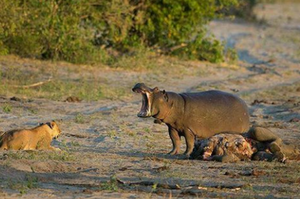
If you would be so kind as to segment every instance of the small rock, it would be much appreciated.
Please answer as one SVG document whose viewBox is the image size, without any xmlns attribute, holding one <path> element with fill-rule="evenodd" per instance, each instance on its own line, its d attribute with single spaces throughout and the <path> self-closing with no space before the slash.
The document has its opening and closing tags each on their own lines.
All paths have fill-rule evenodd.
<svg viewBox="0 0 300 199">
<path fill-rule="evenodd" d="M 239 89 L 229 89 L 234 92 L 239 92 Z"/>
<path fill-rule="evenodd" d="M 296 103 L 296 100 L 294 99 L 288 99 L 287 102 L 290 103 Z"/>
<path fill-rule="evenodd" d="M 74 96 L 70 96 L 66 98 L 67 99 L 63 101 L 65 102 L 79 102 L 83 101 L 78 98 L 79 97 Z"/>
<path fill-rule="evenodd" d="M 299 122 L 300 120 L 299 118 L 292 118 L 292 119 L 288 121 L 290 122 Z"/>
<path fill-rule="evenodd" d="M 254 176 L 259 176 L 264 175 L 267 173 L 264 171 L 262 171 L 254 169 L 254 171 L 253 169 L 251 174 Z"/>
<path fill-rule="evenodd" d="M 255 99 L 251 104 L 252 105 L 261 104 L 262 103 L 266 104 L 269 103 L 265 100 L 259 100 Z"/>
<path fill-rule="evenodd" d="M 269 115 L 264 115 L 263 118 L 266 119 L 273 119 L 273 116 Z"/>
<path fill-rule="evenodd" d="M 13 101 L 20 101 L 18 102 L 23 101 L 19 98 L 14 96 L 15 97 L 11 97 L 10 100 Z"/>
<path fill-rule="evenodd" d="M 171 168 L 167 166 L 161 166 L 163 167 L 153 168 L 153 170 L 157 172 L 161 172 L 167 170 L 169 170 Z"/>
<path fill-rule="evenodd" d="M 86 189 L 82 190 L 82 193 L 89 194 L 93 194 L 91 193 L 95 192 L 90 189 Z"/>
<path fill-rule="evenodd" d="M 11 101 L 24 102 L 33 102 L 33 100 L 31 99 L 22 98 L 16 97 L 15 96 L 10 98 Z"/>
</svg>

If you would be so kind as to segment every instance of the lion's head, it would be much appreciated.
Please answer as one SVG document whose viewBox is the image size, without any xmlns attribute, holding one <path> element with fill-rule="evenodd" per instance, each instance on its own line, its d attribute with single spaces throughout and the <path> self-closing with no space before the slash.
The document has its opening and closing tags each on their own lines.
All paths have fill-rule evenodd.
<svg viewBox="0 0 300 199">
<path fill-rule="evenodd" d="M 52 129 L 50 130 L 50 134 L 53 139 L 57 139 L 61 133 L 61 131 L 56 122 L 54 121 L 50 122 L 45 123 L 50 127 L 48 128 Z"/>
</svg>

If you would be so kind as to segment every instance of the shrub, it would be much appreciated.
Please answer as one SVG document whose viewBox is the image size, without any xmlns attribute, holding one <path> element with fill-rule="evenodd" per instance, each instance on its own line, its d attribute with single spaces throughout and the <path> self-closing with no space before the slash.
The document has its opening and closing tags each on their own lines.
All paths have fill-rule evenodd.
<svg viewBox="0 0 300 199">
<path fill-rule="evenodd" d="M 0 37 L 4 45 L 10 53 L 17 54 L 21 56 L 47 59 L 64 60 L 74 62 L 88 62 L 91 60 L 98 61 L 101 54 L 101 49 L 92 44 L 93 37 L 97 24 L 91 24 L 94 20 L 99 18 L 99 13 L 92 10 L 94 8 L 89 5 L 87 0 L 69 0 L 65 1 L 59 0 L 49 0 L 45 1 L 39 0 L 31 0 L 25 1 L 19 0 L 13 1 L 7 0 L 3 0 L 0 12 L 0 22 L 1 26 L 0 33 Z"/>
<path fill-rule="evenodd" d="M 235 16 L 249 20 L 255 20 L 255 16 L 253 12 L 254 5 L 255 6 L 258 2 L 258 0 L 240 0 L 239 4 L 236 6 L 230 6 L 220 10 L 219 13 L 221 13 L 225 15 L 235 15 Z"/>
<path fill-rule="evenodd" d="M 238 5 L 239 0 L 181 0 L 175 1 L 169 0 L 44 0 L 2 0 L 0 12 L 0 54 L 14 53 L 26 57 L 45 59 L 64 60 L 77 63 L 111 63 L 110 59 L 106 49 L 111 48 L 122 53 L 131 53 L 133 48 L 148 47 L 156 49 L 163 53 L 182 56 L 188 58 L 207 60 L 213 62 L 223 61 L 223 45 L 213 38 L 207 35 L 205 25 L 214 18 L 218 10 Z"/>
</svg>

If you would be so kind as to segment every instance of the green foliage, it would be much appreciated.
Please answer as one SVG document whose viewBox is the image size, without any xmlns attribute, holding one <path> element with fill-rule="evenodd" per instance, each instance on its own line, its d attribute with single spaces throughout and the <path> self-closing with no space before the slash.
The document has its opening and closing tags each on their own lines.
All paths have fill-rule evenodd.
<svg viewBox="0 0 300 199">
<path fill-rule="evenodd" d="M 2 109 L 3 109 L 3 112 L 8 113 L 10 113 L 12 111 L 12 107 L 10 105 L 6 104 L 5 104 Z"/>
<path fill-rule="evenodd" d="M 235 15 L 235 16 L 243 18 L 249 20 L 255 20 L 255 16 L 253 12 L 253 10 L 254 6 L 259 2 L 257 1 L 263 2 L 263 0 L 240 0 L 237 6 L 230 6 L 226 7 L 219 12 L 226 15 Z"/>
<path fill-rule="evenodd" d="M 234 64 L 236 63 L 238 59 L 238 55 L 235 49 L 229 48 L 226 50 L 225 56 L 226 60 L 227 63 Z"/>
<path fill-rule="evenodd" d="M 200 35 L 198 36 L 197 36 L 195 40 L 188 43 L 186 46 L 172 52 L 172 54 L 175 54 L 179 56 L 185 57 L 189 59 L 195 59 L 204 60 L 216 63 L 217 62 L 223 62 L 224 60 L 224 56 L 223 51 L 224 47 L 222 43 L 215 39 L 211 38 L 204 38 Z"/>
<path fill-rule="evenodd" d="M 239 0 L 161 0 L 157 1 L 153 0 L 49 0 L 45 1 L 39 0 L 2 0 L 0 12 L 0 54 L 17 54 L 21 56 L 43 59 L 64 60 L 77 63 L 102 63 L 115 65 L 110 58 L 108 49 L 113 49 L 119 52 L 131 55 L 135 48 L 155 48 L 164 53 L 183 56 L 187 58 L 206 60 L 213 62 L 223 61 L 223 45 L 213 38 L 207 37 L 205 26 L 208 22 L 217 16 L 216 12 L 221 9 L 238 5 Z"/>
<path fill-rule="evenodd" d="M 21 195 L 25 194 L 31 189 L 38 188 L 38 178 L 30 175 L 26 173 L 24 181 L 9 181 L 8 183 L 8 187 L 12 189 L 18 190 Z"/>
<path fill-rule="evenodd" d="M 12 1 L 8 0 L 3 0 L 0 12 L 0 38 L 6 48 L 11 53 L 26 57 L 31 57 L 48 59 L 63 60 L 80 63 L 85 62 L 100 61 L 105 55 L 100 48 L 95 47 L 92 42 L 95 29 L 88 27 L 91 26 L 97 28 L 96 24 L 92 25 L 92 22 L 99 18 L 99 13 L 92 10 L 93 8 L 87 0 L 70 0 L 66 1 L 58 0 L 50 0 L 46 1 L 34 0 L 25 1 L 21 0 Z"/>
<path fill-rule="evenodd" d="M 78 113 L 75 117 L 75 123 L 83 124 L 85 121 L 84 116 L 80 113 Z"/>
<path fill-rule="evenodd" d="M 147 8 L 145 11 L 146 19 L 144 23 L 139 26 L 139 30 L 144 34 L 147 41 L 151 45 L 158 44 L 162 46 L 169 46 L 176 45 L 187 42 L 200 33 L 203 32 L 203 25 L 215 17 L 215 11 L 217 6 L 215 0 L 208 0 L 204 1 L 194 0 L 180 0 L 176 1 L 170 0 L 164 0 L 162 1 L 146 1 Z"/>
<path fill-rule="evenodd" d="M 75 160 L 75 156 L 69 152 L 68 148 L 65 149 L 67 150 L 57 152 L 55 151 L 11 151 L 7 154 L 9 158 L 14 159 L 19 159 L 38 160 L 48 160 L 67 161 L 73 161 Z"/>
<path fill-rule="evenodd" d="M 118 183 L 117 179 L 115 175 L 113 175 L 109 178 L 111 179 L 107 182 L 104 182 L 100 184 L 100 190 L 105 190 L 114 192 L 118 191 Z"/>
</svg>

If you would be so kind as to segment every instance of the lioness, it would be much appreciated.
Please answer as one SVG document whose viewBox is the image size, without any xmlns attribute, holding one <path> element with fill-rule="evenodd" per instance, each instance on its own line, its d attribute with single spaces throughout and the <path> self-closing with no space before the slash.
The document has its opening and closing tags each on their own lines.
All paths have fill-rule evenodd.
<svg viewBox="0 0 300 199">
<path fill-rule="evenodd" d="M 0 141 L 0 149 L 5 150 L 10 150 L 8 149 L 17 150 L 37 150 L 35 149 L 42 150 L 59 150 L 61 149 L 50 146 L 52 139 L 55 139 L 60 135 L 61 131 L 56 123 L 57 122 L 52 121 L 44 124 L 42 124 L 34 128 L 30 129 L 17 130 L 13 130 L 6 132 L 1 136 Z"/>
</svg>

